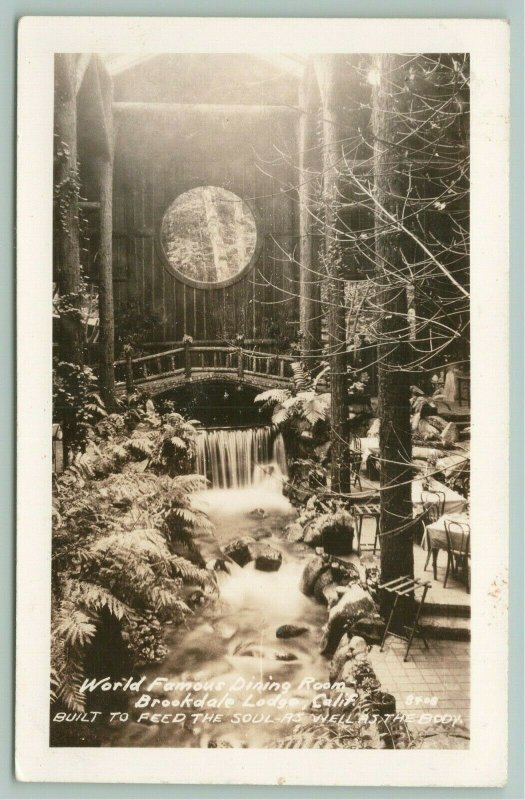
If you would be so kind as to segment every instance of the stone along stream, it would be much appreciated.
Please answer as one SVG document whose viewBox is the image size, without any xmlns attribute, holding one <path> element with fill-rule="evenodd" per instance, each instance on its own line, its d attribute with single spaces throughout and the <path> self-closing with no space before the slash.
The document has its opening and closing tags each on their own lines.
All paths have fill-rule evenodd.
<svg viewBox="0 0 525 800">
<path fill-rule="evenodd" d="M 211 479 L 211 488 L 194 496 L 194 504 L 206 510 L 214 526 L 213 534 L 198 535 L 197 543 L 206 558 L 218 558 L 236 539 L 247 537 L 262 545 L 267 545 L 283 557 L 278 571 L 256 569 L 254 560 L 242 567 L 227 559 L 227 571 L 216 571 L 219 591 L 218 600 L 206 604 L 189 619 L 188 629 L 175 628 L 165 637 L 169 652 L 164 662 L 144 670 L 145 681 L 130 703 L 130 722 L 112 727 L 112 746 L 210 747 L 217 746 L 263 747 L 290 732 L 298 721 L 308 721 L 311 701 L 324 690 L 321 685 L 327 682 L 328 662 L 319 655 L 320 629 L 326 619 L 326 610 L 299 591 L 301 574 L 311 550 L 302 544 L 288 543 L 283 536 L 283 529 L 297 514 L 282 493 L 282 481 L 286 463 L 283 440 L 269 428 L 205 431 L 199 438 L 198 469 Z M 292 638 L 276 637 L 277 629 L 285 625 L 306 629 Z M 327 713 L 320 708 L 316 714 Z"/>
</svg>

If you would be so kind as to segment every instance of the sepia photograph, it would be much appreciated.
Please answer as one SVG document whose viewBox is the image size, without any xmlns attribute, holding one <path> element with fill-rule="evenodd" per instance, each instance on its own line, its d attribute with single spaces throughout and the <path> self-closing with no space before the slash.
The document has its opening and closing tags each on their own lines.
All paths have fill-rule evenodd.
<svg viewBox="0 0 525 800">
<path fill-rule="evenodd" d="M 495 717 L 506 688 L 506 413 L 495 419 L 493 402 L 505 401 L 505 207 L 497 180 L 490 179 L 503 152 L 499 99 L 492 116 L 479 116 L 480 53 L 459 36 L 400 39 L 373 44 L 370 34 L 345 50 L 327 35 L 325 53 L 297 36 L 288 49 L 253 47 L 256 20 L 242 50 L 231 35 L 208 50 L 197 38 L 178 50 L 160 37 L 149 50 L 118 37 L 98 48 L 66 47 L 64 35 L 48 46 L 50 93 L 27 112 L 43 109 L 50 134 L 40 152 L 45 171 L 38 199 L 48 216 L 33 215 L 27 192 L 24 222 L 43 220 L 50 288 L 39 296 L 32 338 L 47 343 L 33 363 L 46 424 L 38 427 L 49 454 L 37 468 L 45 478 L 33 510 L 27 485 L 21 523 L 36 530 L 31 553 L 22 545 L 18 565 L 40 562 L 36 595 L 43 645 L 38 645 L 40 761 L 30 774 L 78 776 L 102 763 L 101 780 L 173 780 L 147 754 L 174 750 L 176 783 L 197 764 L 215 765 L 212 781 L 316 783 L 332 763 L 330 783 L 348 784 L 351 764 L 337 769 L 338 751 L 359 751 L 361 769 L 383 750 L 403 751 L 390 763 L 389 781 L 398 783 L 419 763 L 411 781 L 444 785 L 446 757 L 467 779 Z M 18 711 L 30 712 L 28 643 L 21 658 Z M 484 250 L 491 191 L 502 244 Z M 499 781 L 506 767 L 498 745 L 484 781 Z M 480 197 L 480 157 L 486 140 L 494 147 L 494 160 L 487 159 Z M 505 86 L 483 83 L 485 93 L 505 97 Z M 18 612 L 27 633 L 29 606 L 22 600 Z M 26 243 L 20 258 L 27 265 L 32 255 Z"/>
<path fill-rule="evenodd" d="M 469 165 L 469 57 L 461 53 L 337 54 L 175 54 L 135 55 L 55 54 L 53 375 L 52 746 L 355 748 L 465 748 L 469 745 L 470 526 Z"/>
</svg>

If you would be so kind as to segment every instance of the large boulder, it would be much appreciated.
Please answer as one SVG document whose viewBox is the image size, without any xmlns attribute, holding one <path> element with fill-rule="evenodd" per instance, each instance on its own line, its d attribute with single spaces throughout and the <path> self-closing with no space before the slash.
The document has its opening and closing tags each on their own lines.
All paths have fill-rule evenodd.
<svg viewBox="0 0 525 800">
<path fill-rule="evenodd" d="M 308 596 L 312 596 L 313 594 L 315 584 L 320 574 L 324 571 L 329 569 L 329 564 L 326 558 L 316 555 L 309 560 L 306 564 L 301 579 L 300 588 L 303 593 Z"/>
<path fill-rule="evenodd" d="M 362 617 L 353 624 L 349 632 L 364 638 L 368 644 L 380 644 L 382 640 L 385 627 L 385 624 L 379 614 L 375 613 L 375 614 Z"/>
<path fill-rule="evenodd" d="M 242 567 L 244 566 L 254 559 L 252 548 L 256 543 L 254 539 L 250 537 L 241 537 L 227 544 L 223 549 L 224 554 L 230 558 Z"/>
<path fill-rule="evenodd" d="M 314 596 L 318 601 L 331 606 L 338 596 L 339 589 L 360 580 L 360 572 L 354 564 L 336 559 L 332 560 L 324 556 L 317 555 L 308 561 L 304 569 L 301 581 L 301 591 L 308 596 Z"/>
<path fill-rule="evenodd" d="M 338 679 L 345 664 L 348 659 L 351 658 L 350 643 L 350 639 L 347 633 L 343 634 L 334 654 L 330 665 L 329 678 L 330 682 L 334 682 Z"/>
<path fill-rule="evenodd" d="M 282 563 L 282 555 L 279 551 L 267 544 L 263 544 L 259 543 L 256 547 L 251 548 L 252 552 L 254 552 L 255 559 L 255 568 L 262 571 L 268 572 L 277 571 L 280 567 Z"/>
<path fill-rule="evenodd" d="M 301 635 L 305 633 L 309 630 L 308 627 L 289 624 L 285 624 L 276 629 L 276 637 L 284 639 L 293 638 Z"/>
<path fill-rule="evenodd" d="M 268 544 L 259 542 L 250 537 L 242 537 L 235 540 L 224 547 L 224 554 L 236 562 L 239 566 L 243 567 L 252 561 L 255 561 L 255 568 L 264 571 L 277 571 L 280 567 L 282 563 L 282 555 L 279 551 Z"/>
<path fill-rule="evenodd" d="M 313 590 L 313 597 L 319 602 L 328 605 L 330 598 L 334 596 L 334 592 L 336 592 L 333 573 L 330 567 L 322 571 L 315 582 Z M 327 589 L 332 589 L 332 591 L 327 593 Z"/>
<path fill-rule="evenodd" d="M 330 609 L 327 623 L 325 627 L 320 649 L 323 654 L 332 655 L 336 649 L 344 632 L 350 629 L 361 618 L 368 615 L 372 615 L 375 611 L 375 605 L 369 593 L 357 583 L 350 585 L 339 601 Z"/>
<path fill-rule="evenodd" d="M 304 529 L 304 542 L 313 547 L 322 546 L 327 553 L 334 555 L 345 555 L 352 552 L 354 532 L 353 517 L 347 512 L 342 510 L 332 513 L 322 514 L 307 523 Z"/>
</svg>

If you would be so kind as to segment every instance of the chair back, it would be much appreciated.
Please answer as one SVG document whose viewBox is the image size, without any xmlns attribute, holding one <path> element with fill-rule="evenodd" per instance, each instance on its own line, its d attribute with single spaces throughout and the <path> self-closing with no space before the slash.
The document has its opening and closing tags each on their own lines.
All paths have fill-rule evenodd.
<svg viewBox="0 0 525 800">
<path fill-rule="evenodd" d="M 421 500 L 424 508 L 426 504 L 431 503 L 437 505 L 438 511 L 438 517 L 443 515 L 445 511 L 445 493 L 441 491 L 433 489 L 424 489 L 421 493 Z"/>
<path fill-rule="evenodd" d="M 429 500 L 423 502 L 423 513 L 422 517 L 424 525 L 426 526 L 437 522 L 441 515 L 440 510 L 440 506 L 437 502 L 433 502 Z"/>
<path fill-rule="evenodd" d="M 470 524 L 449 519 L 445 519 L 444 522 L 447 541 L 447 547 L 450 553 L 453 553 L 459 556 L 470 556 Z"/>
<path fill-rule="evenodd" d="M 362 454 L 360 451 L 356 451 L 350 450 L 349 455 L 349 460 L 351 471 L 355 473 L 359 473 L 360 471 L 362 460 Z"/>
</svg>

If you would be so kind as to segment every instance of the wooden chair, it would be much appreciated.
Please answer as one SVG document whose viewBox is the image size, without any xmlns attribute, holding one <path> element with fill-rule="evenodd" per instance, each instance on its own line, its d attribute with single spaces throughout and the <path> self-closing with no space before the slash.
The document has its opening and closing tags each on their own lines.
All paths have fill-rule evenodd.
<svg viewBox="0 0 525 800">
<path fill-rule="evenodd" d="M 466 523 L 459 522 L 454 520 L 445 519 L 445 529 L 447 541 L 447 566 L 443 585 L 446 586 L 450 571 L 454 577 L 458 578 L 461 572 L 464 575 L 466 583 L 467 593 L 470 593 L 470 579 L 469 570 L 470 548 L 470 526 Z"/>
<path fill-rule="evenodd" d="M 421 493 L 421 500 L 424 507 L 426 503 L 436 504 L 438 506 L 439 514 L 438 516 L 442 516 L 445 511 L 445 493 L 441 491 L 433 489 L 423 489 Z"/>
<path fill-rule="evenodd" d="M 441 510 L 441 503 L 428 500 L 423 502 L 423 512 L 422 519 L 425 532 L 426 533 L 427 526 L 437 522 L 442 515 Z M 430 559 L 434 552 L 431 546 L 430 538 L 429 538 L 427 533 L 427 541 L 428 549 L 427 556 L 424 567 L 424 571 L 427 570 Z M 434 580 L 437 580 L 437 558 L 433 557 L 433 574 Z"/>
</svg>

